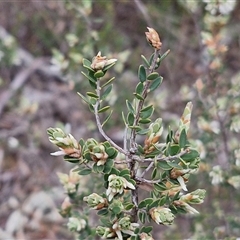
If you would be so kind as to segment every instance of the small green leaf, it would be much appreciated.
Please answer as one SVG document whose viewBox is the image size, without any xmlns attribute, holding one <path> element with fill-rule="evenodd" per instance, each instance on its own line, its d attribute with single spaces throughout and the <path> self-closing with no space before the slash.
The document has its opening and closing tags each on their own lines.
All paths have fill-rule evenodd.
<svg viewBox="0 0 240 240">
<path fill-rule="evenodd" d="M 141 127 L 136 125 L 134 126 L 129 126 L 129 128 L 134 129 L 137 131 L 141 129 Z"/>
<path fill-rule="evenodd" d="M 105 74 L 102 70 L 98 70 L 98 71 L 94 73 L 94 77 L 96 78 L 100 78 L 104 76 Z"/>
<path fill-rule="evenodd" d="M 151 177 L 152 179 L 156 179 L 155 178 L 157 174 L 157 168 L 154 168 L 152 172 Z"/>
<path fill-rule="evenodd" d="M 147 207 L 150 209 L 156 207 L 158 207 L 160 205 L 159 200 L 160 199 L 158 199 L 154 201 Z"/>
<path fill-rule="evenodd" d="M 148 111 L 148 110 L 153 108 L 153 105 L 149 105 L 146 107 L 142 108 L 141 112 Z"/>
<path fill-rule="evenodd" d="M 142 146 L 140 145 L 138 145 L 138 152 L 142 154 L 144 154 L 144 150 Z"/>
<path fill-rule="evenodd" d="M 104 169 L 104 165 L 102 165 L 98 166 L 96 162 L 93 166 L 93 169 L 92 170 L 97 173 L 102 173 Z"/>
<path fill-rule="evenodd" d="M 147 80 L 154 80 L 159 77 L 159 74 L 156 72 L 154 72 L 152 73 L 147 76 Z"/>
<path fill-rule="evenodd" d="M 80 160 L 76 158 L 70 157 L 67 155 L 65 155 L 64 158 L 65 161 L 72 163 L 79 163 Z"/>
<path fill-rule="evenodd" d="M 159 62 L 161 62 L 170 52 L 170 50 L 167 50 L 164 54 L 160 56 Z"/>
<path fill-rule="evenodd" d="M 140 117 L 144 119 L 147 118 L 151 117 L 153 113 L 154 109 L 155 108 L 151 105 L 150 107 L 142 109 L 140 113 Z"/>
<path fill-rule="evenodd" d="M 168 154 L 172 156 L 178 154 L 180 152 L 180 148 L 178 144 L 171 144 L 173 145 L 168 145 L 167 152 L 168 150 Z"/>
<path fill-rule="evenodd" d="M 125 125 L 126 127 L 128 125 L 126 121 L 126 119 L 123 112 L 122 113 L 122 118 Z"/>
<path fill-rule="evenodd" d="M 99 98 L 95 93 L 91 92 L 87 92 L 86 94 L 90 97 L 97 99 Z"/>
<path fill-rule="evenodd" d="M 145 223 L 146 217 L 146 213 L 144 212 L 140 212 L 139 210 L 138 214 L 138 218 L 141 222 L 143 225 Z"/>
<path fill-rule="evenodd" d="M 169 161 L 168 164 L 170 166 L 173 168 L 179 169 L 183 169 L 183 167 L 175 162 L 173 162 Z"/>
<path fill-rule="evenodd" d="M 145 200 L 143 200 L 138 204 L 138 208 L 141 209 L 145 207 L 146 207 L 147 204 L 146 204 Z"/>
<path fill-rule="evenodd" d="M 169 170 L 173 168 L 168 164 L 168 161 L 159 161 L 158 163 L 158 167 L 164 170 Z"/>
<path fill-rule="evenodd" d="M 121 176 L 128 175 L 129 177 L 130 173 L 130 170 L 128 169 L 122 169 L 124 170 L 120 171 L 119 176 Z"/>
<path fill-rule="evenodd" d="M 106 118 L 102 124 L 102 127 L 107 123 L 111 116 L 113 112 L 114 111 L 111 111 L 107 118 Z"/>
<path fill-rule="evenodd" d="M 153 204 L 151 203 L 155 200 L 152 198 L 146 198 L 145 201 L 146 205 L 148 205 Z"/>
<path fill-rule="evenodd" d="M 94 69 L 91 68 L 91 64 L 93 64 L 87 59 L 83 58 L 83 67 L 86 68 L 91 71 L 94 72 Z"/>
<path fill-rule="evenodd" d="M 146 71 L 144 66 L 142 65 L 140 65 L 138 71 L 138 77 L 140 81 L 141 82 L 147 81 L 146 80 Z"/>
<path fill-rule="evenodd" d="M 129 126 L 133 126 L 134 122 L 134 114 L 130 112 L 129 114 L 128 112 L 127 121 Z"/>
<path fill-rule="evenodd" d="M 91 173 L 92 171 L 92 169 L 86 168 L 83 169 L 78 172 L 79 175 L 87 175 Z"/>
<path fill-rule="evenodd" d="M 167 199 L 167 197 L 165 196 L 161 198 L 159 202 L 159 205 L 162 206 L 166 203 Z"/>
<path fill-rule="evenodd" d="M 180 148 L 184 148 L 186 146 L 187 140 L 187 136 L 186 131 L 187 130 L 183 129 L 180 134 L 179 140 L 179 144 Z"/>
<path fill-rule="evenodd" d="M 173 138 L 173 132 L 170 127 L 170 125 L 168 129 L 168 134 L 166 139 L 166 143 L 168 143 L 172 142 Z"/>
<path fill-rule="evenodd" d="M 164 183 L 161 182 L 161 183 L 154 184 L 154 188 L 157 192 L 161 192 L 166 190 L 167 189 Z"/>
<path fill-rule="evenodd" d="M 86 78 L 92 82 L 94 82 L 94 83 L 98 80 L 88 74 L 84 73 L 86 72 L 81 72 Z"/>
<path fill-rule="evenodd" d="M 142 128 L 138 131 L 136 132 L 140 135 L 144 135 L 148 133 L 149 131 L 149 129 L 142 129 Z"/>
<path fill-rule="evenodd" d="M 148 118 L 144 119 L 140 118 L 139 123 L 143 124 L 147 124 L 151 122 L 151 119 Z"/>
<path fill-rule="evenodd" d="M 158 77 L 153 81 L 152 82 L 152 83 L 149 88 L 149 91 L 153 91 L 158 88 L 161 83 L 162 83 L 163 79 L 164 78 L 160 76 Z"/>
<path fill-rule="evenodd" d="M 146 65 L 148 66 L 146 67 L 150 67 L 150 63 L 149 62 L 145 57 L 144 55 L 141 55 L 141 57 Z"/>
<path fill-rule="evenodd" d="M 153 228 L 152 226 L 145 226 L 141 228 L 140 232 L 142 233 L 143 232 L 148 234 L 151 233 L 151 232 Z"/>
<path fill-rule="evenodd" d="M 106 149 L 106 153 L 107 153 L 109 158 L 115 158 L 117 153 L 116 149 L 112 147 L 110 147 Z"/>
<path fill-rule="evenodd" d="M 91 104 L 89 100 L 84 96 L 80 93 L 78 91 L 77 93 L 82 99 L 82 100 L 88 104 Z"/>
<path fill-rule="evenodd" d="M 106 82 L 106 83 L 102 85 L 102 89 L 103 88 L 111 83 L 115 78 L 116 77 L 112 77 L 111 79 Z"/>
<path fill-rule="evenodd" d="M 142 100 L 144 100 L 144 98 L 140 95 L 138 93 L 134 93 L 134 95 L 137 99 Z"/>
<path fill-rule="evenodd" d="M 100 210 L 96 213 L 100 216 L 109 214 L 108 213 L 108 209 L 105 208 Z"/>
<path fill-rule="evenodd" d="M 136 89 L 136 93 L 140 95 L 142 94 L 144 87 L 143 82 L 142 84 L 141 82 L 137 84 Z"/>
<path fill-rule="evenodd" d="M 134 114 L 135 112 L 135 111 L 131 103 L 127 100 L 126 99 L 126 104 L 129 111 L 130 112 Z"/>
<path fill-rule="evenodd" d="M 105 66 L 102 71 L 106 72 L 106 71 L 116 64 L 116 62 L 114 62 L 110 64 Z"/>
<path fill-rule="evenodd" d="M 100 218 L 101 224 L 107 227 L 111 227 L 112 226 L 112 222 L 108 219 L 110 218 L 105 217 L 101 217 L 103 218 Z M 106 214 L 101 214 L 100 212 L 100 215 L 104 215 Z M 98 211 L 101 212 L 101 210 Z"/>
<path fill-rule="evenodd" d="M 97 113 L 101 113 L 106 111 L 110 109 L 110 106 L 106 106 L 104 107 L 97 111 L 99 112 Z"/>
<path fill-rule="evenodd" d="M 199 155 L 198 151 L 197 151 L 194 149 L 190 149 L 189 148 L 190 152 L 185 154 L 182 156 L 180 157 L 184 160 L 187 161 L 193 160 L 198 157 L 199 157 Z"/>
<path fill-rule="evenodd" d="M 134 206 L 134 204 L 130 203 L 125 206 L 125 210 L 127 211 L 131 210 Z"/>
<path fill-rule="evenodd" d="M 106 99 L 106 98 L 110 93 L 112 90 L 113 85 L 112 84 L 108 86 L 102 94 L 101 99 L 102 100 Z"/>
</svg>

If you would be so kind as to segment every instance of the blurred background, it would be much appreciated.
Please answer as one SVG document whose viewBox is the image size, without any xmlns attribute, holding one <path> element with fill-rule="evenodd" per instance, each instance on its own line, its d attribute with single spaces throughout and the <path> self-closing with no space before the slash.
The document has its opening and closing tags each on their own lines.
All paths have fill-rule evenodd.
<svg viewBox="0 0 240 240">
<path fill-rule="evenodd" d="M 67 229 L 65 220 L 59 215 L 58 211 L 64 198 L 64 190 L 57 177 L 57 172 L 67 173 L 72 165 L 63 161 L 61 157 L 50 156 L 56 149 L 48 140 L 46 129 L 50 127 L 60 127 L 78 139 L 92 137 L 101 139 L 96 127 L 93 116 L 77 94 L 87 92 L 88 86 L 81 74 L 83 57 L 91 60 L 100 50 L 102 55 L 119 59 L 111 73 L 116 79 L 113 92 L 108 100 L 115 110 L 109 123 L 106 127 L 107 133 L 121 145 L 123 124 L 120 117 L 125 105 L 125 98 L 131 99 L 137 80 L 137 71 L 141 61 L 140 55 L 150 56 L 152 50 L 145 39 L 146 27 L 152 27 L 157 30 L 163 43 L 162 54 L 170 48 L 171 52 L 163 62 L 159 71 L 165 81 L 149 100 L 156 108 L 155 117 L 162 117 L 165 126 L 176 126 L 186 103 L 193 101 L 193 113 L 191 127 L 191 137 L 201 154 L 202 161 L 199 172 L 191 177 L 189 183 L 189 191 L 201 188 L 208 190 L 204 204 L 197 207 L 200 214 L 196 216 L 188 215 L 180 216 L 171 227 L 155 226 L 154 238 L 162 239 L 240 239 L 240 76 L 240 0 L 203 0 L 199 1 L 183 0 L 94 0 L 66 0 L 60 1 L 36 0 L 14 1 L 0 1 L 0 239 L 75 239 Z"/>
</svg>

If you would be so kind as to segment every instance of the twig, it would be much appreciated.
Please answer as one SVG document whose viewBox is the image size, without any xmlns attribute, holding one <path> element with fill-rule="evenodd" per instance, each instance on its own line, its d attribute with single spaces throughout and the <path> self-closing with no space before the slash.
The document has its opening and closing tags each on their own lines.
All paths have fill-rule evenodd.
<svg viewBox="0 0 240 240">
<path fill-rule="evenodd" d="M 154 162 L 151 162 L 148 166 L 142 173 L 140 176 L 140 178 L 143 178 L 146 173 L 151 169 L 154 164 Z"/>
<path fill-rule="evenodd" d="M 97 81 L 97 87 L 96 91 L 98 98 L 98 99 L 95 105 L 94 106 L 94 112 L 97 125 L 98 129 L 101 134 L 105 139 L 107 141 L 116 149 L 120 152 L 124 154 L 125 156 L 128 155 L 128 152 L 123 149 L 119 146 L 109 137 L 108 136 L 104 131 L 102 127 L 102 126 L 98 112 L 98 108 L 100 104 L 100 95 L 101 97 L 100 90 L 101 90 L 99 78 Z"/>
<path fill-rule="evenodd" d="M 148 180 L 140 177 L 136 177 L 135 179 L 140 182 L 143 183 L 150 183 L 151 184 L 158 183 L 162 181 L 161 179 L 159 180 Z"/>
<path fill-rule="evenodd" d="M 183 150 L 179 153 L 175 155 L 171 156 L 166 156 L 160 155 L 154 158 L 155 159 L 151 158 L 142 158 L 136 155 L 133 155 L 132 158 L 133 159 L 136 161 L 141 162 L 146 162 L 163 161 L 169 161 L 177 159 L 185 154 L 190 152 L 191 151 L 187 148 L 188 149 Z"/>
<path fill-rule="evenodd" d="M 140 118 L 140 112 L 143 107 L 146 97 L 147 97 L 149 85 L 151 84 L 151 81 L 147 81 L 144 87 L 143 93 L 142 94 L 143 100 L 140 100 L 137 107 L 136 115 L 134 123 L 134 126 L 137 126 L 139 122 Z M 149 69 L 149 74 L 153 72 L 155 68 L 159 50 L 155 49 L 154 56 L 152 63 Z M 136 135 L 136 131 L 134 128 L 131 133 L 130 144 L 131 148 L 135 148 L 136 142 L 135 144 Z"/>
</svg>

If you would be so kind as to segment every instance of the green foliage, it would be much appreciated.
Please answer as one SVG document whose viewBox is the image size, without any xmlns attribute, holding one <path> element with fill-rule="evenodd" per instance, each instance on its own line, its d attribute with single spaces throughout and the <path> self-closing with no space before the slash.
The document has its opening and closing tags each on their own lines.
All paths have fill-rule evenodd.
<svg viewBox="0 0 240 240">
<path fill-rule="evenodd" d="M 191 145 L 187 134 L 190 123 L 192 104 L 188 102 L 179 122 L 179 126 L 175 134 L 170 129 L 165 141 L 162 136 L 163 130 L 162 118 L 151 120 L 155 110 L 153 104 L 147 104 L 146 99 L 149 93 L 155 91 L 163 79 L 156 70 L 169 51 L 160 56 L 159 49 L 155 49 L 149 60 L 142 56 L 144 63 L 147 67 L 140 65 L 138 72 L 139 82 L 135 89 L 133 102 L 126 100 L 127 114 L 122 114 L 125 127 L 124 148 L 118 145 L 105 133 L 101 119 L 104 112 L 110 110 L 110 106 L 105 106 L 104 101 L 111 92 L 114 78 L 104 81 L 107 71 L 116 64 L 116 59 L 109 59 L 102 57 L 100 52 L 91 61 L 83 58 L 83 67 L 87 70 L 82 72 L 92 88 L 92 92 L 86 92 L 86 95 L 78 93 L 94 114 L 99 132 L 106 141 L 100 143 L 92 138 L 78 141 L 71 135 L 67 135 L 59 129 L 49 128 L 48 133 L 50 141 L 61 149 L 52 155 L 65 155 L 65 160 L 75 163 L 76 167 L 69 177 L 61 175 L 61 180 L 67 190 L 68 195 L 73 199 L 80 199 L 76 193 L 79 185 L 77 174 L 82 176 L 89 175 L 99 175 L 107 192 L 92 193 L 82 198 L 88 206 L 96 211 L 100 219 L 100 223 L 95 230 L 90 232 L 91 227 L 87 221 L 87 213 L 74 217 L 74 212 L 68 211 L 69 229 L 76 232 L 81 236 L 92 236 L 96 234 L 105 239 L 152 239 L 152 227 L 144 226 L 148 222 L 154 221 L 158 224 L 168 225 L 172 224 L 177 214 L 182 213 L 199 213 L 190 204 L 202 204 L 205 194 L 205 190 L 198 190 L 184 195 L 187 190 L 186 183 L 190 174 L 198 169 L 200 160 L 198 151 Z M 154 47 L 154 41 L 159 41 L 158 47 L 161 43 L 155 30 L 151 29 L 152 35 L 146 35 Z M 138 203 L 138 199 L 141 189 L 147 189 L 149 196 Z M 136 139 L 139 134 L 145 138 L 143 143 L 139 144 Z M 111 121 L 110 114 L 105 121 Z M 62 207 L 62 213 L 67 209 Z"/>
</svg>

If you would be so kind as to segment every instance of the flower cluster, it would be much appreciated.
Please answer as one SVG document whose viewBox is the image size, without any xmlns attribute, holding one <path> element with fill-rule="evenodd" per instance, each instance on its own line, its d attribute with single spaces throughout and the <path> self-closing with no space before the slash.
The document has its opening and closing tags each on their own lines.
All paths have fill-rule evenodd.
<svg viewBox="0 0 240 240">
<path fill-rule="evenodd" d="M 80 219 L 76 217 L 70 217 L 68 222 L 67 225 L 69 230 L 71 231 L 75 231 L 79 232 L 84 229 L 86 228 L 87 223 L 84 219 Z"/>
<path fill-rule="evenodd" d="M 105 239 L 108 238 L 112 238 L 116 236 L 116 233 L 112 231 L 112 229 L 108 227 L 99 226 L 96 228 L 96 232 L 101 238 Z"/>
<path fill-rule="evenodd" d="M 147 137 L 144 142 L 144 150 L 145 154 L 148 154 L 152 152 L 156 149 L 155 145 L 157 144 L 163 131 L 162 122 L 162 120 L 163 119 L 159 118 L 155 120 L 155 122 L 150 124 L 148 134 L 147 132 Z"/>
<path fill-rule="evenodd" d="M 60 181 L 63 185 L 67 193 L 75 193 L 77 190 L 78 185 L 81 178 L 81 177 L 76 171 L 75 173 L 75 169 L 71 169 L 69 175 L 67 174 L 61 173 L 57 173 L 58 177 Z"/>
<path fill-rule="evenodd" d="M 181 196 L 179 200 L 174 201 L 174 203 L 173 203 L 175 206 L 180 208 L 186 212 L 193 214 L 197 214 L 199 213 L 196 209 L 189 205 L 190 204 L 199 204 L 203 203 L 205 197 L 206 191 L 203 189 L 199 189 L 197 190 L 192 192 L 185 195 Z"/>
<path fill-rule="evenodd" d="M 66 135 L 60 128 L 49 128 L 47 131 L 47 132 L 49 136 L 49 141 L 59 147 L 60 151 L 59 151 L 52 153 L 51 154 L 51 155 L 58 156 L 63 155 L 67 155 L 71 157 L 78 158 L 80 159 L 81 157 L 81 147 L 77 140 L 70 134 Z"/>
<path fill-rule="evenodd" d="M 96 161 L 97 166 L 104 165 L 109 156 L 108 155 L 106 152 L 105 146 L 103 144 L 99 143 L 95 140 L 91 138 L 92 139 L 88 139 L 87 144 L 89 153 L 90 153 L 91 158 L 95 163 Z"/>
<path fill-rule="evenodd" d="M 106 193 L 110 202 L 116 194 L 122 194 L 124 190 L 128 188 L 134 190 L 135 188 L 135 186 L 124 178 L 125 177 L 118 176 L 114 174 L 111 174 L 108 178 L 108 188 L 106 192 Z"/>
<path fill-rule="evenodd" d="M 89 206 L 94 209 L 97 210 L 99 210 L 107 206 L 108 205 L 107 201 L 108 200 L 104 198 L 95 193 L 90 194 L 89 196 L 85 196 L 83 199 L 86 203 L 87 201 L 88 206 Z"/>
<path fill-rule="evenodd" d="M 184 174 L 190 173 L 191 170 L 189 169 L 179 169 L 173 168 L 170 172 L 170 178 L 173 179 L 177 179 L 177 180 L 179 183 L 181 187 L 184 191 L 187 191 L 187 188 L 185 182 L 189 179 L 183 175 L 186 175 Z"/>
<path fill-rule="evenodd" d="M 107 66 L 116 62 L 118 60 L 116 59 L 107 59 L 107 57 L 105 56 L 101 56 L 101 52 L 97 52 L 99 53 L 94 57 L 92 61 L 91 68 L 97 71 L 98 70 L 103 70 L 103 68 Z"/>
<path fill-rule="evenodd" d="M 69 215 L 71 211 L 72 207 L 72 205 L 69 197 L 66 197 L 63 202 L 61 206 L 60 213 L 63 217 L 65 217 Z"/>
<path fill-rule="evenodd" d="M 145 32 L 147 40 L 152 46 L 153 47 L 158 50 L 160 50 L 160 49 L 162 45 L 162 44 L 159 37 L 158 33 L 152 28 L 147 27 L 148 31 L 149 32 Z"/>
<path fill-rule="evenodd" d="M 149 234 L 142 232 L 144 233 L 141 233 L 139 234 L 140 240 L 154 240 L 152 236 L 148 235 Z"/>
<path fill-rule="evenodd" d="M 158 224 L 169 225 L 173 223 L 174 217 L 174 216 L 170 209 L 165 207 L 154 207 L 156 208 L 151 208 L 149 212 L 152 219 Z"/>
<path fill-rule="evenodd" d="M 180 119 L 179 128 L 177 132 L 176 131 L 175 140 L 177 142 L 179 142 L 179 138 L 182 131 L 183 130 L 185 129 L 186 134 L 187 133 L 190 127 L 191 119 L 192 108 L 193 106 L 192 102 L 188 102 Z"/>
<path fill-rule="evenodd" d="M 123 240 L 122 232 L 123 233 L 127 234 L 131 236 L 135 236 L 134 231 L 139 225 L 138 223 L 132 223 L 130 217 L 127 216 L 122 218 L 113 224 L 112 228 L 116 234 L 119 240 Z"/>
</svg>

